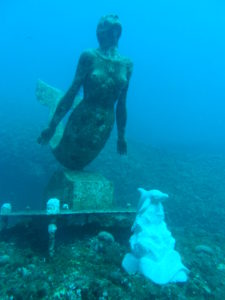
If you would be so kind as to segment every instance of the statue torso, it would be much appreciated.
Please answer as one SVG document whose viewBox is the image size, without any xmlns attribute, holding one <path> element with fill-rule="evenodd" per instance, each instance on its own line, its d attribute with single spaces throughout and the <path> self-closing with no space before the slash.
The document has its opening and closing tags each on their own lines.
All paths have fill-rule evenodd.
<svg viewBox="0 0 225 300">
<path fill-rule="evenodd" d="M 75 108 L 70 116 L 66 125 L 63 136 L 58 146 L 54 149 L 54 153 L 57 159 L 66 167 L 72 169 L 81 169 L 93 160 L 98 154 L 104 146 L 109 136 L 114 124 L 115 115 L 114 110 L 114 105 L 123 90 L 127 88 L 129 79 L 129 71 L 132 65 L 128 59 L 123 58 L 119 55 L 108 58 L 98 52 L 98 50 L 87 50 L 82 55 L 81 73 L 82 75 L 83 99 Z"/>
<path fill-rule="evenodd" d="M 121 92 L 127 86 L 128 80 L 128 75 L 129 61 L 121 56 L 117 56 L 114 58 L 108 58 L 102 55 L 96 50 L 90 50 L 90 54 L 91 56 L 89 70 L 84 82 L 84 101 L 97 105 L 113 108 L 113 107 Z"/>
</svg>

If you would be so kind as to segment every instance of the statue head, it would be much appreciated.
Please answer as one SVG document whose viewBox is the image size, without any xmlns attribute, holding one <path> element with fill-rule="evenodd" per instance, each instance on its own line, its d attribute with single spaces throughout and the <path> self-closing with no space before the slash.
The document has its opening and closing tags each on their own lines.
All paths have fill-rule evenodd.
<svg viewBox="0 0 225 300">
<path fill-rule="evenodd" d="M 108 15 L 101 17 L 101 18 L 97 26 L 97 35 L 98 41 L 100 45 L 100 48 L 107 49 L 114 47 L 117 47 L 119 38 L 120 38 L 122 30 L 122 27 L 120 22 L 118 16 L 114 15 Z"/>
</svg>

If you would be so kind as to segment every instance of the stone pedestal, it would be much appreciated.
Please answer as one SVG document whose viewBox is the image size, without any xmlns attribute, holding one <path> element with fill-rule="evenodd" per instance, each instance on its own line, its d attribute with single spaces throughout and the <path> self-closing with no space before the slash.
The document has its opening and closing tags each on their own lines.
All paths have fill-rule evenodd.
<svg viewBox="0 0 225 300">
<path fill-rule="evenodd" d="M 86 172 L 82 171 L 73 171 L 64 169 L 55 172 L 52 176 L 45 190 L 44 197 L 44 206 L 46 206 L 46 202 L 49 198 L 53 198 L 55 197 L 59 199 L 61 204 L 61 209 L 64 204 L 68 204 L 70 210 L 99 210 L 112 209 L 113 200 L 114 192 L 113 184 L 109 181 L 103 176 L 99 174 Z"/>
</svg>

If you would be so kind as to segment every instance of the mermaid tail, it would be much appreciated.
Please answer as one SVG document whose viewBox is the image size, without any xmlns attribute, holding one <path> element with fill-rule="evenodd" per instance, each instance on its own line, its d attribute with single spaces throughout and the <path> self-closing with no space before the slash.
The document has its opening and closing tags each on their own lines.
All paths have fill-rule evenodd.
<svg viewBox="0 0 225 300">
<path fill-rule="evenodd" d="M 38 101 L 43 105 L 48 107 L 49 109 L 49 122 L 50 122 L 54 114 L 58 104 L 60 100 L 63 96 L 64 95 L 63 91 L 60 90 L 50 85 L 39 79 L 38 78 L 36 89 L 36 96 Z M 63 121 L 63 120 L 57 125 L 55 133 L 50 141 L 50 147 L 54 150 L 60 142 L 64 132 L 65 125 Z M 74 102 L 73 108 L 79 104 L 80 100 L 81 100 L 79 96 L 78 96 Z"/>
<path fill-rule="evenodd" d="M 97 105 L 87 101 L 82 101 L 81 97 L 77 96 L 70 111 L 70 115 L 66 119 L 66 123 L 62 120 L 57 127 L 54 135 L 50 141 L 50 147 L 56 159 L 65 167 L 72 170 L 81 170 L 94 159 L 95 159 L 104 146 L 109 136 L 114 124 L 114 107 L 112 106 Z M 37 98 L 40 103 L 48 107 L 50 111 L 49 116 L 49 122 L 53 116 L 59 102 L 63 96 L 63 92 L 51 86 L 40 80 L 37 83 L 36 94 Z"/>
</svg>

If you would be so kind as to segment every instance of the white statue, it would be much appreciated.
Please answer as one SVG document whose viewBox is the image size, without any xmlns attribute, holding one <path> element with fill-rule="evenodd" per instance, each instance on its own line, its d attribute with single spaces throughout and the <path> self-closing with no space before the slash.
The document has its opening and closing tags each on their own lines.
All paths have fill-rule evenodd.
<svg viewBox="0 0 225 300">
<path fill-rule="evenodd" d="M 52 223 L 48 225 L 49 241 L 49 256 L 52 257 L 53 257 L 53 256 L 55 252 L 55 236 L 57 229 L 57 228 L 56 224 Z"/>
<path fill-rule="evenodd" d="M 46 210 L 48 215 L 50 215 L 59 214 L 60 212 L 60 200 L 56 198 L 51 198 L 47 201 L 47 205 Z"/>
<path fill-rule="evenodd" d="M 1 207 L 1 215 L 7 215 L 11 213 L 12 209 L 12 207 L 10 203 L 4 203 Z"/>
<path fill-rule="evenodd" d="M 164 221 L 164 211 L 162 202 L 168 198 L 168 195 L 157 190 L 153 190 L 147 191 L 140 188 L 141 197 L 138 206 L 136 219 L 132 227 L 133 234 L 130 239 L 131 253 L 126 254 L 123 260 L 122 265 L 127 272 L 131 274 L 138 272 L 150 279 L 157 284 L 165 284 L 171 282 L 187 282 L 189 270 L 182 264 L 179 253 L 174 249 L 175 245 L 175 239 L 173 238 Z"/>
</svg>

